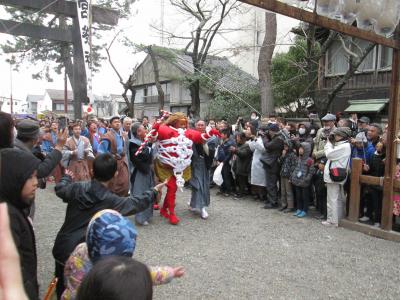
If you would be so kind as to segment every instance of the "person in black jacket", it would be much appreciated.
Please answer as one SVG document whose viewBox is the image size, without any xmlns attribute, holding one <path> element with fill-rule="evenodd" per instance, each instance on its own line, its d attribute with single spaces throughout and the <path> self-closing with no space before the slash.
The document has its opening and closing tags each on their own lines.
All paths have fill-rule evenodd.
<svg viewBox="0 0 400 300">
<path fill-rule="evenodd" d="M 221 135 L 222 143 L 218 148 L 217 159 L 220 163 L 223 163 L 222 172 L 223 182 L 220 188 L 220 193 L 227 197 L 228 196 L 235 192 L 234 180 L 232 175 L 231 168 L 231 160 L 233 155 L 231 147 L 235 146 L 234 140 L 230 138 L 230 129 L 225 128 L 220 131 Z"/>
<path fill-rule="evenodd" d="M 266 151 L 264 155 L 260 159 L 264 165 L 266 173 L 267 195 L 267 199 L 264 207 L 265 209 L 278 208 L 278 190 L 277 186 L 279 178 L 280 170 L 278 160 L 281 155 L 284 148 L 284 140 L 279 128 L 277 124 L 270 123 L 267 127 L 267 131 L 263 138 L 263 143 Z"/>
<path fill-rule="evenodd" d="M 34 300 L 39 299 L 39 287 L 37 277 L 37 257 L 34 231 L 28 218 L 29 210 L 34 200 L 38 182 L 37 177 L 37 172 L 38 160 L 31 154 L 15 149 L 2 149 L 0 160 L 1 167 L 0 188 L 0 199 L 8 203 L 8 210 L 12 235 L 19 254 L 24 287 L 29 299 Z"/>
<path fill-rule="evenodd" d="M 72 178 L 73 174 L 67 170 L 65 175 L 55 187 L 56 195 L 68 204 L 64 223 L 58 233 L 55 242 L 53 249 L 53 255 L 55 259 L 56 268 L 55 273 L 58 278 L 57 289 L 57 296 L 61 297 L 64 287 L 63 272 L 64 274 L 64 265 L 69 256 L 78 244 L 84 241 L 87 227 L 92 217 L 98 212 L 105 209 L 113 209 L 125 216 L 134 214 L 142 211 L 148 208 L 152 204 L 165 183 L 160 184 L 140 195 L 131 195 L 128 197 L 121 197 L 111 192 L 109 188 L 112 180 L 117 174 L 117 163 L 111 154 L 107 153 L 98 156 L 93 163 L 93 169 L 94 177 L 93 181 L 72 183 Z"/>
</svg>

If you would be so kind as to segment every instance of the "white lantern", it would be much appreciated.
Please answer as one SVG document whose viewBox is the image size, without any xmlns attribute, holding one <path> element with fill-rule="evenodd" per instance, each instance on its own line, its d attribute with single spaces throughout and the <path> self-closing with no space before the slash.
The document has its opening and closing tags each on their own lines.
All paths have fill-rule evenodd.
<svg viewBox="0 0 400 300">
<path fill-rule="evenodd" d="M 376 33 L 381 35 L 388 36 L 392 34 L 396 28 L 399 23 L 400 17 L 400 0 L 383 0 L 383 7 L 380 15 L 376 20 L 374 27 Z"/>
<path fill-rule="evenodd" d="M 341 0 L 340 3 L 340 9 L 339 9 L 341 17 L 341 21 L 344 23 L 351 24 L 356 20 L 356 15 L 359 9 L 362 0 Z"/>
<path fill-rule="evenodd" d="M 360 4 L 356 17 L 357 23 L 357 27 L 361 29 L 370 30 L 372 30 L 374 25 L 382 12 L 382 0 L 359 0 Z"/>
<path fill-rule="evenodd" d="M 321 15 L 329 17 L 334 18 L 338 17 L 339 13 L 339 0 L 318 0 L 317 3 L 317 12 L 320 16 Z"/>
</svg>

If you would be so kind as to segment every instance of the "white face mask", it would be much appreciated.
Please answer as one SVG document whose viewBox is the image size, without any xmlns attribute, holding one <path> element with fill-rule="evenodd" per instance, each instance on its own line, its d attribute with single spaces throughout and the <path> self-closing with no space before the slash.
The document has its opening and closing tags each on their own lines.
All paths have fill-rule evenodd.
<svg viewBox="0 0 400 300">
<path fill-rule="evenodd" d="M 251 116 L 251 120 L 253 120 L 257 119 L 257 116 L 253 115 Z"/>
<path fill-rule="evenodd" d="M 310 132 L 311 135 L 315 134 L 315 129 L 312 129 Z"/>
<path fill-rule="evenodd" d="M 299 128 L 299 133 L 300 135 L 304 135 L 306 133 L 306 129 L 304 128 Z"/>
</svg>

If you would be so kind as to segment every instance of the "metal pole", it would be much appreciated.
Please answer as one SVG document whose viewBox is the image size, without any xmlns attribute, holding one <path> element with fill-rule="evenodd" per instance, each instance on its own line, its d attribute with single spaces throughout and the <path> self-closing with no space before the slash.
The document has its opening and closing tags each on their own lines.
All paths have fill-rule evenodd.
<svg viewBox="0 0 400 300">
<path fill-rule="evenodd" d="M 10 59 L 10 105 L 11 103 L 10 109 L 10 113 L 13 114 L 13 96 L 12 94 L 13 88 L 12 71 L 12 63 Z"/>
<path fill-rule="evenodd" d="M 64 80 L 64 110 L 65 116 L 67 116 L 68 110 L 68 96 L 67 87 L 68 89 L 67 82 L 68 84 L 67 79 L 67 72 L 65 67 Z"/>
</svg>

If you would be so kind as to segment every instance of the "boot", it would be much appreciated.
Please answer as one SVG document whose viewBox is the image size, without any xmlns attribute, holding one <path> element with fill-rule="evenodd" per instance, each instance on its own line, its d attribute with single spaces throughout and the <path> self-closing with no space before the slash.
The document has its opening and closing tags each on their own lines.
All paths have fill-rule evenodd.
<svg viewBox="0 0 400 300">
<path fill-rule="evenodd" d="M 171 218 L 170 217 L 170 215 L 167 210 L 168 209 L 162 208 L 161 208 L 160 213 L 160 215 L 167 219 Z"/>
<path fill-rule="evenodd" d="M 174 214 L 170 214 L 169 219 L 170 224 L 175 225 L 177 225 L 180 221 L 178 217 Z"/>
</svg>

